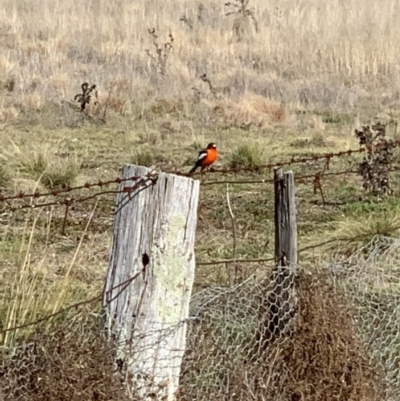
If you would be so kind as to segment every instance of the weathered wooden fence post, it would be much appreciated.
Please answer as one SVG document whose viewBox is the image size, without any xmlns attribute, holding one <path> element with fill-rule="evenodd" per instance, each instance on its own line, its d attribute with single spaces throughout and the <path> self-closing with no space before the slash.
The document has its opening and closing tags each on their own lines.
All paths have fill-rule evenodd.
<svg viewBox="0 0 400 401">
<path fill-rule="evenodd" d="M 273 273 L 273 290 L 270 296 L 270 315 L 268 333 L 272 341 L 283 335 L 287 330 L 294 315 L 296 303 L 296 297 L 294 285 L 297 263 L 297 231 L 294 178 L 292 171 L 283 173 L 281 167 L 276 167 L 274 171 L 275 213 L 275 267 Z"/>
<path fill-rule="evenodd" d="M 186 342 L 186 322 L 189 312 L 189 305 L 194 277 L 195 263 L 194 247 L 199 189 L 199 182 L 190 178 L 163 173 L 159 173 L 156 180 L 144 179 L 138 185 L 133 181 L 123 181 L 120 186 L 120 191 L 135 184 L 134 190 L 119 193 L 117 197 L 113 244 L 106 279 L 103 302 L 105 330 L 117 341 L 116 359 L 118 367 L 132 377 L 132 392 L 144 399 L 162 399 L 173 400 L 178 387 L 181 364 Z M 143 177 L 151 171 L 147 168 L 138 166 L 128 165 L 123 168 L 123 178 L 138 176 Z"/>
<path fill-rule="evenodd" d="M 295 193 L 294 178 L 292 170 L 283 174 L 281 166 L 274 169 L 274 182 L 275 204 L 275 262 L 280 265 L 285 266 L 289 264 L 297 265 L 297 229 L 296 216 Z"/>
<path fill-rule="evenodd" d="M 262 299 L 259 307 L 260 325 L 255 337 L 255 346 L 254 351 L 255 355 L 259 355 L 260 351 L 265 351 L 270 344 L 285 336 L 290 329 L 295 315 L 297 301 L 295 283 L 297 263 L 297 232 L 294 179 L 292 171 L 283 174 L 281 167 L 276 167 L 274 172 L 275 216 L 275 265 L 272 272 L 268 277 L 267 296 Z"/>
</svg>

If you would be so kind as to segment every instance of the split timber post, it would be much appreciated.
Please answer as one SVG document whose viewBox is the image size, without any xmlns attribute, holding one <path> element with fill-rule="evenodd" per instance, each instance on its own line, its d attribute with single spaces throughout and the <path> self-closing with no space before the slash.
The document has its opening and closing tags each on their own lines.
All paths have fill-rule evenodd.
<svg viewBox="0 0 400 401">
<path fill-rule="evenodd" d="M 273 274 L 273 284 L 274 288 L 271 294 L 271 299 L 269 329 L 270 336 L 275 339 L 285 334 L 293 317 L 296 305 L 295 283 L 295 279 L 297 267 L 297 231 L 294 178 L 292 170 L 284 173 L 281 167 L 276 167 L 274 171 L 275 213 L 275 266 Z"/>
<path fill-rule="evenodd" d="M 122 181 L 117 195 L 113 242 L 104 291 L 103 302 L 103 323 L 105 331 L 116 342 L 116 366 L 131 379 L 131 392 L 144 400 L 158 399 L 173 400 L 178 387 L 181 364 L 186 344 L 186 328 L 195 269 L 194 247 L 199 189 L 199 181 L 171 174 L 159 173 L 155 180 L 143 179 L 139 185 L 133 181 Z M 143 177 L 150 173 L 150 169 L 139 166 L 127 165 L 123 167 L 122 178 Z M 134 188 L 129 191 L 125 191 L 133 182 Z"/>
<path fill-rule="evenodd" d="M 275 262 L 277 265 L 284 266 L 290 265 L 297 266 L 297 230 L 296 215 L 295 194 L 294 177 L 292 171 L 283 173 L 281 167 L 274 168 L 274 182 L 275 204 Z"/>
</svg>

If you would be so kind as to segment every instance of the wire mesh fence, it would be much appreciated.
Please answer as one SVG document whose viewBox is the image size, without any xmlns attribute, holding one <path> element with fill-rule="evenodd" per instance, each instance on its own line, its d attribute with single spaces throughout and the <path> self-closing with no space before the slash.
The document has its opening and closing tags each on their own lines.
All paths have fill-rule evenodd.
<svg viewBox="0 0 400 401">
<path fill-rule="evenodd" d="M 195 294 L 192 299 L 191 307 L 192 319 L 189 328 L 187 349 L 183 364 L 183 371 L 181 381 L 181 398 L 187 400 L 232 399 L 249 399 L 249 393 L 266 392 L 268 385 L 266 379 L 273 371 L 268 369 L 255 375 L 260 367 L 261 359 L 268 347 L 276 347 L 291 336 L 294 327 L 297 304 L 294 269 L 284 267 L 267 274 L 255 274 L 242 283 L 231 288 L 221 287 L 209 288 Z"/>
<path fill-rule="evenodd" d="M 303 268 L 278 270 L 261 268 L 241 283 L 232 287 L 210 287 L 193 294 L 189 319 L 181 324 L 187 324 L 187 345 L 181 370 L 180 387 L 177 396 L 178 400 L 332 400 L 397 400 L 400 394 L 399 295 L 400 272 L 397 263 L 400 240 L 381 238 L 373 242 L 365 249 L 347 259 L 319 268 Z M 1 353 L 1 390 L 4 400 L 75 400 L 88 399 L 105 400 L 142 399 L 157 395 L 155 388 L 152 394 L 137 395 L 146 379 L 139 371 L 129 373 L 129 364 L 115 358 L 115 350 L 123 345 L 129 348 L 130 356 L 134 358 L 146 350 L 138 349 L 135 344 L 143 344 L 143 338 L 135 338 L 135 332 L 128 344 L 114 344 L 100 329 L 99 303 L 86 305 L 50 322 L 42 322 Z M 152 348 L 159 345 L 164 335 L 171 335 L 175 327 L 169 326 L 159 330 L 157 343 L 146 344 Z"/>
<path fill-rule="evenodd" d="M 345 293 L 348 300 L 354 308 L 354 324 L 358 334 L 362 340 L 371 349 L 371 357 L 374 362 L 384 374 L 385 390 L 382 399 L 392 401 L 400 399 L 400 239 L 381 236 L 376 236 L 365 246 L 345 261 L 329 264 L 328 268 L 332 271 L 335 287 L 340 289 Z"/>
<path fill-rule="evenodd" d="M 0 351 L 0 400 L 110 400 L 163 399 L 169 397 L 164 385 L 138 370 L 132 371 L 130 361 L 152 354 L 149 349 L 157 347 L 183 325 L 187 325 L 187 342 L 185 350 L 180 376 L 180 386 L 176 398 L 180 400 L 328 400 L 378 400 L 392 401 L 400 399 L 400 269 L 399 256 L 400 240 L 380 236 L 351 256 L 322 266 L 288 268 L 267 266 L 268 259 L 253 259 L 251 269 L 244 269 L 238 280 L 233 270 L 216 283 L 210 283 L 192 296 L 189 319 L 167 326 L 160 323 L 157 333 L 148 333 L 148 341 L 133 329 L 129 342 L 118 343 L 104 333 L 101 323 L 101 297 L 27 328 L 16 329 L 12 341 Z M 120 359 L 116 353 L 122 349 L 129 360 Z M 137 179 L 127 193 L 144 182 Z M 143 362 L 147 367 L 156 362 L 152 359 Z M 234 260 L 236 268 L 246 261 Z M 228 270 L 229 259 L 222 262 Z M 148 176 L 144 183 L 155 178 Z M 77 190 L 87 190 L 86 185 Z M 175 360 L 163 361 L 173 364 Z"/>
<path fill-rule="evenodd" d="M 36 325 L 24 336 L 20 336 L 14 345 L 2 349 L 1 355 L 0 384 L 0 399 L 25 401 L 32 400 L 110 400 L 118 394 L 118 400 L 128 400 L 125 389 L 125 383 L 122 377 L 115 374 L 114 363 L 114 344 L 106 339 L 100 330 L 98 315 L 92 305 L 74 311 L 67 316 L 59 315 L 57 320 L 42 322 Z"/>
</svg>

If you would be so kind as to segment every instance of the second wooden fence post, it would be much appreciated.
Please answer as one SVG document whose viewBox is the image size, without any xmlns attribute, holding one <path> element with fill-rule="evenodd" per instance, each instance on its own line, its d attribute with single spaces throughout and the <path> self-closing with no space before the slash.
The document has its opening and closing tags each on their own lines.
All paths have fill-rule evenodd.
<svg viewBox="0 0 400 401">
<path fill-rule="evenodd" d="M 292 171 L 283 173 L 281 168 L 279 167 L 274 169 L 275 217 L 275 263 L 283 266 L 290 265 L 294 266 L 297 265 L 297 228 L 296 215 L 295 194 L 294 177 Z"/>
<path fill-rule="evenodd" d="M 120 190 L 133 185 L 133 190 L 119 193 L 117 197 L 113 245 L 106 280 L 103 303 L 104 313 L 104 325 L 107 332 L 117 342 L 116 359 L 118 367 L 132 377 L 132 392 L 144 399 L 160 399 L 173 400 L 179 384 L 180 367 L 186 344 L 186 322 L 189 312 L 189 305 L 194 277 L 195 264 L 194 247 L 199 189 L 199 182 L 189 178 L 163 173 L 159 173 L 156 180 L 149 179 L 121 182 Z M 144 177 L 150 170 L 144 167 L 128 165 L 123 168 L 123 178 L 138 176 Z"/>
<path fill-rule="evenodd" d="M 281 167 L 274 169 L 275 214 L 275 266 L 273 274 L 273 290 L 270 295 L 270 316 L 268 332 L 271 340 L 275 340 L 286 334 L 294 315 L 296 304 L 295 280 L 297 264 L 297 231 L 294 178 L 292 171 L 283 173 Z"/>
</svg>

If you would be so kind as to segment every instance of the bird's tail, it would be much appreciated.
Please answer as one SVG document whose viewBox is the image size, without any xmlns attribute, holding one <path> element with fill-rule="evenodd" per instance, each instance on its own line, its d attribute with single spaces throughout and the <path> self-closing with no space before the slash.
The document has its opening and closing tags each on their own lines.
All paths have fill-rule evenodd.
<svg viewBox="0 0 400 401">
<path fill-rule="evenodd" d="M 198 166 L 195 165 L 189 172 L 189 174 L 191 174 L 195 172 L 198 167 Z"/>
</svg>

